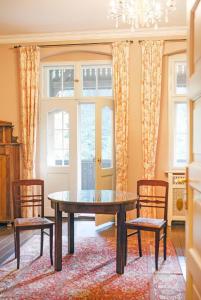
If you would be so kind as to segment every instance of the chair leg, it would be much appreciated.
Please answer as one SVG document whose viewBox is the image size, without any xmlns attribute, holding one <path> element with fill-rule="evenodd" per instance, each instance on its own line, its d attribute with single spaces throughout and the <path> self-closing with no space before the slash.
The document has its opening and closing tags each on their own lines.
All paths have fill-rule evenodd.
<svg viewBox="0 0 201 300">
<path fill-rule="evenodd" d="M 125 242 L 125 251 L 124 256 L 125 254 L 124 259 L 124 264 L 126 267 L 127 261 L 127 241 L 128 243 L 127 234 L 127 230 L 126 228 Z"/>
<path fill-rule="evenodd" d="M 137 233 L 138 238 L 138 242 L 139 256 L 142 257 L 142 253 L 141 240 L 141 232 L 139 229 Z"/>
<path fill-rule="evenodd" d="M 164 236 L 163 240 L 164 252 L 164 260 L 166 260 L 166 259 L 167 245 L 166 247 L 167 243 L 167 227 L 164 227 Z"/>
<path fill-rule="evenodd" d="M 16 247 L 16 230 L 14 226 L 14 244 L 15 256 L 15 260 L 17 258 Z"/>
<path fill-rule="evenodd" d="M 43 246 L 44 236 L 44 232 L 42 228 L 41 230 L 41 238 L 40 251 L 40 256 L 44 255 L 43 254 Z"/>
<path fill-rule="evenodd" d="M 158 269 L 158 261 L 159 249 L 159 245 L 160 233 L 161 232 L 157 231 L 155 233 L 155 267 L 157 271 Z"/>
<path fill-rule="evenodd" d="M 17 269 L 19 269 L 20 263 L 20 231 L 18 230 L 16 230 L 16 250 L 17 264 Z"/>
<path fill-rule="evenodd" d="M 50 255 L 51 265 L 53 265 L 53 226 L 51 226 L 50 229 Z"/>
</svg>

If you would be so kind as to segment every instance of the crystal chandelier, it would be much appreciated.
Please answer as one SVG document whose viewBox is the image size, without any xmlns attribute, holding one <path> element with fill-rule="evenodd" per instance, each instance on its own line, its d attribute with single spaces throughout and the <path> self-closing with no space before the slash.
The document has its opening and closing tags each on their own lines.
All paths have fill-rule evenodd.
<svg viewBox="0 0 201 300">
<path fill-rule="evenodd" d="M 164 19 L 167 24 L 168 20 L 168 16 L 169 12 L 176 10 L 176 0 L 111 0 L 110 6 L 109 17 L 115 20 L 116 26 L 118 28 L 120 22 L 122 22 L 130 25 L 133 30 L 138 28 L 151 27 L 158 28 L 158 24 Z"/>
</svg>

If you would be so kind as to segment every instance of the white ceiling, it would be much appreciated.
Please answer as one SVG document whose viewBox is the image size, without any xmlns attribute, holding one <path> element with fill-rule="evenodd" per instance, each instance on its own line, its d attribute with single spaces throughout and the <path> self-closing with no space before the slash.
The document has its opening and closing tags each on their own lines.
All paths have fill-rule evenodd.
<svg viewBox="0 0 201 300">
<path fill-rule="evenodd" d="M 107 18 L 109 4 L 110 0 L 0 0 L 0 37 L 4 37 L 8 35 L 39 34 L 48 33 L 81 32 L 89 31 L 98 32 L 108 30 L 112 31 L 116 27 L 113 21 Z M 186 0 L 176 0 L 177 4 L 177 10 L 169 16 L 168 28 L 175 27 L 186 26 Z M 118 29 L 128 29 L 128 27 L 121 25 Z M 163 23 L 159 26 L 163 27 L 168 25 Z"/>
</svg>

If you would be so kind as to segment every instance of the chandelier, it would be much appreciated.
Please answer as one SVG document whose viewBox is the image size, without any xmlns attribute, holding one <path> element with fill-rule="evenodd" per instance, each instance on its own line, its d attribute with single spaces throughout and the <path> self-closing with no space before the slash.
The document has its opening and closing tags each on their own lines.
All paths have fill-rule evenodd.
<svg viewBox="0 0 201 300">
<path fill-rule="evenodd" d="M 118 28 L 120 22 L 130 25 L 132 30 L 147 27 L 151 27 L 158 28 L 158 25 L 163 19 L 167 24 L 168 20 L 168 14 L 176 9 L 176 0 L 111 0 L 110 6 L 109 17 L 115 20 L 116 26 Z"/>
</svg>

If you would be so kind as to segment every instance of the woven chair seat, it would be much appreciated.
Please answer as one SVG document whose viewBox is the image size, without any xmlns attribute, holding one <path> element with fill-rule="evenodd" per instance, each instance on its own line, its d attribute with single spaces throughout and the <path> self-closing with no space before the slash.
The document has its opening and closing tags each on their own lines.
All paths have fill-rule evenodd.
<svg viewBox="0 0 201 300">
<path fill-rule="evenodd" d="M 31 218 L 16 218 L 15 221 L 15 226 L 34 226 L 39 225 L 37 226 L 43 225 L 54 224 L 54 222 L 52 222 L 52 221 L 45 218 L 39 217 L 35 217 Z"/>
<path fill-rule="evenodd" d="M 128 225 L 132 225 L 142 227 L 148 227 L 159 228 L 163 227 L 166 222 L 164 219 L 160 219 L 146 218 L 138 217 L 140 218 L 137 218 L 133 220 L 128 221 L 127 223 Z"/>
</svg>

